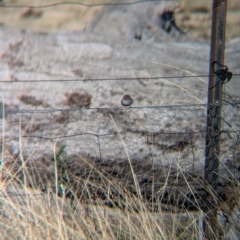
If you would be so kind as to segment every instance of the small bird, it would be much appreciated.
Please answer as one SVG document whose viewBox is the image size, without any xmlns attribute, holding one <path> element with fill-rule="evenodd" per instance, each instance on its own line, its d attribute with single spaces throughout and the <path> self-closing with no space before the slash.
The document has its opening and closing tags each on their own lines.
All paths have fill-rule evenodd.
<svg viewBox="0 0 240 240">
<path fill-rule="evenodd" d="M 132 105 L 133 101 L 133 99 L 128 95 L 124 95 L 122 98 L 121 103 L 123 106 L 128 107 Z"/>
</svg>

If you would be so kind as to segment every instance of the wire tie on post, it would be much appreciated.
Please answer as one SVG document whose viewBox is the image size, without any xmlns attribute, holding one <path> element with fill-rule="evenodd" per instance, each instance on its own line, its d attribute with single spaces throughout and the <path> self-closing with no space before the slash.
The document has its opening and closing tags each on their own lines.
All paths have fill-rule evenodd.
<svg viewBox="0 0 240 240">
<path fill-rule="evenodd" d="M 216 61 L 215 60 L 212 64 L 212 67 L 213 73 L 217 75 L 220 80 L 222 85 L 230 81 L 232 77 L 232 72 L 228 71 L 228 67 L 225 65 L 223 65 L 219 63 Z M 215 63 L 216 64 L 222 68 L 217 70 L 215 72 L 214 67 Z M 219 83 L 218 81 L 217 85 Z"/>
</svg>

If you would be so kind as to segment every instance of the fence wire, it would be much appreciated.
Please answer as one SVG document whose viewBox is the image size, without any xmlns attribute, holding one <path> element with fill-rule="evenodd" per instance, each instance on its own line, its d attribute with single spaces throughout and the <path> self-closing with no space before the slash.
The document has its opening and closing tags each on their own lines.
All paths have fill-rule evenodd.
<svg viewBox="0 0 240 240">
<path fill-rule="evenodd" d="M 176 0 L 140 0 L 138 1 L 134 1 L 128 2 L 124 1 L 113 3 L 114 2 L 105 3 L 101 3 L 89 4 L 82 2 L 60 2 L 43 5 L 37 5 L 37 6 L 21 4 L 8 4 L 0 5 L 0 7 L 5 8 L 27 8 L 25 7 L 34 8 L 47 8 L 62 5 L 78 5 L 86 7 L 90 7 L 109 6 L 126 6 L 135 5 L 143 3 L 151 3 L 172 2 L 179 2 Z"/>
<path fill-rule="evenodd" d="M 72 109 L 33 111 L 5 111 L 5 135 L 3 151 L 5 167 L 11 171 L 5 171 L 5 177 L 13 177 L 43 191 L 48 191 L 49 188 L 62 192 L 71 198 L 75 196 L 81 200 L 94 199 L 101 199 L 112 205 L 113 196 L 123 197 L 118 185 L 125 191 L 143 196 L 148 201 L 160 202 L 166 204 L 177 205 L 182 208 L 194 209 L 200 207 L 203 202 L 199 196 L 204 194 L 204 181 L 203 177 L 204 169 L 205 149 L 206 105 L 181 105 L 177 106 L 163 106 L 120 108 Z M 221 137 L 220 174 L 221 178 L 219 182 L 224 186 L 233 179 L 239 179 L 239 168 L 240 146 L 239 133 L 240 127 L 238 121 L 240 112 L 239 104 L 224 104 L 222 108 L 222 128 Z M 140 194 L 135 186 L 139 186 Z M 191 190 L 193 185 L 195 190 Z"/>
</svg>

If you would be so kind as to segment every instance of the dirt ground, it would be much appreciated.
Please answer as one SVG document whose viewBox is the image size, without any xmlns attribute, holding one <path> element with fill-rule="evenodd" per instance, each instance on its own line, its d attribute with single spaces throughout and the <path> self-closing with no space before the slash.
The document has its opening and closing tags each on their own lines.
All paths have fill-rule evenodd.
<svg viewBox="0 0 240 240">
<path fill-rule="evenodd" d="M 32 0 L 24 0 L 20 1 L 16 0 L 5 0 L 1 5 L 5 7 L 0 8 L 0 23 L 12 26 L 15 26 L 26 29 L 55 31 L 62 30 L 82 30 L 97 12 L 101 10 L 101 6 L 88 7 L 80 5 L 72 4 L 57 5 L 48 7 L 41 7 L 32 9 L 26 6 L 43 6 L 59 2 L 54 0 L 35 0 L 34 5 Z M 210 38 L 211 20 L 211 7 L 212 1 L 206 0 L 181 0 L 174 2 L 172 4 L 175 9 L 175 16 L 177 25 L 186 32 L 196 36 Z M 240 1 L 236 0 L 232 0 L 228 2 L 226 39 L 231 39 L 240 36 Z M 90 5 L 109 2 L 109 0 L 83 0 L 79 2 Z M 27 7 L 12 7 L 20 4 Z M 66 0 L 65 3 L 73 1 Z M 11 6 L 10 8 L 6 6 Z"/>
</svg>

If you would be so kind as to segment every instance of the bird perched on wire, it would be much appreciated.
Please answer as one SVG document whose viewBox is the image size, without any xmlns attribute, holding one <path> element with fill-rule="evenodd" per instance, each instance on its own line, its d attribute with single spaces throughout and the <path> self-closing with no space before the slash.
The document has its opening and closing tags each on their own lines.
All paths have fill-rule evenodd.
<svg viewBox="0 0 240 240">
<path fill-rule="evenodd" d="M 127 107 L 131 107 L 132 103 L 133 103 L 133 99 L 128 95 L 124 95 L 122 98 L 121 102 L 122 106 Z"/>
</svg>

